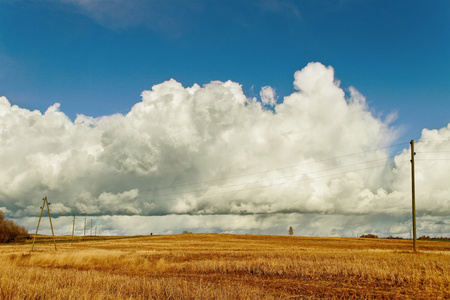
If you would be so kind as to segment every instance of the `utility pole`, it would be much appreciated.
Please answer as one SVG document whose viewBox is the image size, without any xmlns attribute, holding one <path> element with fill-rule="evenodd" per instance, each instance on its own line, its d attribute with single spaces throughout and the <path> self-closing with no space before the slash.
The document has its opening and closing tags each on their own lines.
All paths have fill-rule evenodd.
<svg viewBox="0 0 450 300">
<path fill-rule="evenodd" d="M 417 250 L 417 243 L 416 224 L 416 220 L 415 199 L 415 179 L 414 162 L 414 158 L 415 154 L 414 149 L 414 140 L 411 140 L 410 144 L 411 146 L 411 160 L 412 190 L 412 215 L 413 235 L 413 246 L 415 253 Z"/>
<path fill-rule="evenodd" d="M 43 197 L 43 204 L 41 208 L 41 211 L 37 227 L 35 235 L 33 240 L 32 247 L 31 251 L 33 251 L 36 238 L 40 223 L 45 205 L 47 206 L 48 213 L 49 217 L 50 224 L 52 232 L 52 235 L 54 243 L 55 251 L 57 250 L 56 245 L 55 237 L 54 236 L 54 232 L 52 224 L 51 217 L 48 200 L 47 199 L 47 195 L 44 199 Z"/>
<path fill-rule="evenodd" d="M 57 250 L 56 245 L 55 237 L 54 236 L 54 232 L 52 224 L 50 211 L 49 207 L 49 203 L 47 199 L 47 197 L 45 197 L 44 200 L 45 203 L 46 201 L 47 207 L 49 218 L 50 224 L 52 232 L 53 239 L 54 243 L 55 251 Z"/>
<path fill-rule="evenodd" d="M 74 234 L 75 220 L 75 213 L 73 219 L 73 223 L 72 238 L 72 244 L 74 240 Z"/>
</svg>

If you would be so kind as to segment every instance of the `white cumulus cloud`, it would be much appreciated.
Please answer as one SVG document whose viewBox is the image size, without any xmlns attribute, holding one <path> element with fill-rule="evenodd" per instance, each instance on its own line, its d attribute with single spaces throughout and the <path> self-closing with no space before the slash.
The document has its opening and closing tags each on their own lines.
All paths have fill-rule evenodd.
<svg viewBox="0 0 450 300">
<path fill-rule="evenodd" d="M 403 152 L 393 158 L 390 146 L 398 142 L 396 130 L 390 124 L 394 116 L 388 116 L 383 120 L 373 115 L 363 96 L 353 87 L 347 95 L 334 77 L 334 70 L 319 63 L 311 63 L 294 75 L 295 91 L 277 104 L 275 91 L 269 85 L 261 90 L 261 102 L 246 98 L 239 83 L 214 81 L 203 86 L 184 87 L 173 79 L 162 83 L 142 93 L 142 101 L 134 105 L 128 113 L 93 118 L 80 115 L 73 122 L 60 109 L 59 104 L 52 105 L 45 113 L 29 110 L 13 105 L 4 97 L 0 97 L 0 205 L 11 217 L 24 218 L 39 215 L 42 196 L 48 196 L 56 216 L 72 215 L 117 216 L 184 216 L 199 220 L 210 215 L 223 217 L 207 219 L 209 228 L 230 232 L 247 222 L 253 222 L 249 229 L 266 230 L 268 225 L 283 219 L 283 215 L 329 215 L 327 226 L 342 217 L 342 224 L 327 233 L 349 235 L 349 216 L 358 216 L 358 223 L 364 218 L 375 224 L 375 216 L 390 216 L 399 222 L 389 221 L 393 231 L 398 232 L 411 212 L 409 146 L 405 143 Z M 440 218 L 450 213 L 450 188 L 448 184 L 450 131 L 450 125 L 444 129 L 423 131 L 421 139 L 416 144 L 416 166 L 417 207 L 419 215 Z M 257 215 L 264 216 L 264 226 L 256 226 L 253 218 Z M 226 215 L 236 222 L 235 227 L 226 224 Z M 263 105 L 272 105 L 273 109 L 267 110 Z M 311 227 L 310 232 L 321 232 Z M 290 224 L 281 224 L 280 230 Z"/>
<path fill-rule="evenodd" d="M 269 86 L 265 86 L 261 88 L 260 94 L 261 100 L 263 104 L 273 106 L 276 104 L 277 98 L 275 90 L 271 87 Z"/>
</svg>

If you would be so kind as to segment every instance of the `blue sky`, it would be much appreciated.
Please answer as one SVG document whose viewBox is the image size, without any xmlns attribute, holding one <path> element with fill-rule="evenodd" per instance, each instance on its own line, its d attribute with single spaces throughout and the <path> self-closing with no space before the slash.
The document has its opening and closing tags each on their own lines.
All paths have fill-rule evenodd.
<svg viewBox="0 0 450 300">
<path fill-rule="evenodd" d="M 240 82 L 247 96 L 258 96 L 261 86 L 272 86 L 279 96 L 279 101 L 292 92 L 293 73 L 312 61 L 332 66 L 344 89 L 353 86 L 365 96 L 371 108 L 384 116 L 396 110 L 399 118 L 394 124 L 404 130 L 401 140 L 418 139 L 423 128 L 440 128 L 448 124 L 450 117 L 450 1 L 355 1 L 351 0 L 333 1 L 107 1 L 98 5 L 98 1 L 54 0 L 20 1 L 3 0 L 0 4 L 0 94 L 19 107 L 44 111 L 55 102 L 61 103 L 61 110 L 73 119 L 78 114 L 97 116 L 128 112 L 132 105 L 140 101 L 140 92 L 173 77 L 187 87 L 197 83 L 201 85 L 215 80 Z"/>
<path fill-rule="evenodd" d="M 450 161 L 450 0 L 378 0 L 298 0 L 215 0 L 182 1 L 172 0 L 0 0 L 0 198 L 0 209 L 31 230 L 35 228 L 43 197 L 48 195 L 58 234 L 71 234 L 72 215 L 97 218 L 99 229 L 106 234 L 131 234 L 199 232 L 286 234 L 290 225 L 298 235 L 356 236 L 356 232 L 409 237 L 411 221 L 410 139 L 416 140 L 416 197 L 419 235 L 447 236 L 450 231 L 450 189 L 448 182 Z"/>
</svg>

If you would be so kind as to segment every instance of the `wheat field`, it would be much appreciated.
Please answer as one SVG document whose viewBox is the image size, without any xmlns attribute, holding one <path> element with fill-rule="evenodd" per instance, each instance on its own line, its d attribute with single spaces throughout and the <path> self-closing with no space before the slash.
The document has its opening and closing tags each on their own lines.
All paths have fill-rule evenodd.
<svg viewBox="0 0 450 300">
<path fill-rule="evenodd" d="M 76 239 L 72 244 L 71 237 L 57 237 L 57 252 L 50 237 L 40 236 L 32 253 L 30 244 L 0 245 L 0 299 L 292 299 L 450 299 L 450 243 L 442 241 L 418 241 L 419 253 L 412 252 L 412 241 L 402 240 L 269 236 L 214 234 L 182 234 L 176 235 L 154 236 Z"/>
</svg>

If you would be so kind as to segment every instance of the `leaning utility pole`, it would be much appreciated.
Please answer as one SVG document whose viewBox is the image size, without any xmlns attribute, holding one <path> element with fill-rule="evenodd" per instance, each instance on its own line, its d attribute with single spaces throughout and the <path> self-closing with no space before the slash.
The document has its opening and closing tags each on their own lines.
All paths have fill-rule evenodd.
<svg viewBox="0 0 450 300">
<path fill-rule="evenodd" d="M 54 236 L 54 232 L 52 224 L 51 217 L 48 200 L 47 199 L 47 195 L 44 199 L 43 197 L 43 204 L 41 208 L 41 211 L 37 227 L 35 235 L 33 240 L 32 247 L 31 251 L 33 251 L 36 238 L 40 223 L 45 205 L 47 206 L 48 213 L 49 217 L 50 224 L 52 232 L 52 235 L 54 243 L 55 251 L 57 250 L 56 245 L 55 237 Z"/>
<path fill-rule="evenodd" d="M 413 246 L 415 253 L 417 250 L 417 243 L 416 224 L 416 220 L 415 199 L 415 179 L 414 162 L 414 158 L 415 154 L 414 149 L 414 140 L 411 140 L 410 144 L 411 146 L 411 160 L 412 190 L 412 215 L 413 235 Z"/>
</svg>

